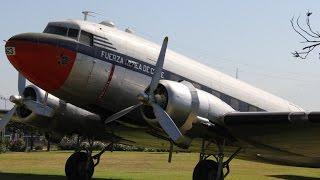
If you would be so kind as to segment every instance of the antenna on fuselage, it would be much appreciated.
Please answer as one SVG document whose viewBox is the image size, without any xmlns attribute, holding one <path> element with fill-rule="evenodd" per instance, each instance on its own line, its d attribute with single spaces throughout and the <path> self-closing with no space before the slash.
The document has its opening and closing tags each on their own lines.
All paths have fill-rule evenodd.
<svg viewBox="0 0 320 180">
<path fill-rule="evenodd" d="M 91 11 L 82 11 L 82 13 L 84 16 L 84 21 L 86 21 L 88 16 L 94 17 L 96 17 L 91 14 L 95 14 L 99 15 L 101 14 Z"/>
</svg>

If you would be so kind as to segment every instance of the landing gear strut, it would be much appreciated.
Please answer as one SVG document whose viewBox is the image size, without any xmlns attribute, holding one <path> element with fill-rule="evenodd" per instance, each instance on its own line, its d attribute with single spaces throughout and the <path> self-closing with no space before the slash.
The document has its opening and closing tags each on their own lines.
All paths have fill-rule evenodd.
<svg viewBox="0 0 320 180">
<path fill-rule="evenodd" d="M 90 148 L 85 151 L 79 151 L 79 150 L 72 154 L 67 160 L 65 166 L 65 173 L 68 179 L 69 180 L 90 180 L 92 177 L 94 173 L 94 168 L 99 164 L 101 155 L 112 147 L 113 143 L 111 143 L 107 146 L 99 153 L 93 156 L 92 155 L 92 148 L 93 142 L 90 142 Z"/>
<path fill-rule="evenodd" d="M 193 173 L 193 180 L 222 180 L 230 173 L 230 169 L 229 164 L 234 157 L 239 153 L 241 149 L 240 147 L 229 157 L 227 161 L 223 162 L 224 156 L 224 149 L 225 141 L 218 143 L 217 142 L 218 150 L 217 154 L 211 154 L 205 155 L 205 150 L 209 147 L 210 143 L 210 141 L 206 146 L 205 144 L 205 140 L 203 140 L 202 147 L 200 155 L 200 159 L 198 163 L 195 167 Z M 210 157 L 213 156 L 215 160 L 209 160 L 208 158 Z M 224 174 L 223 170 L 224 168 L 228 171 Z"/>
</svg>

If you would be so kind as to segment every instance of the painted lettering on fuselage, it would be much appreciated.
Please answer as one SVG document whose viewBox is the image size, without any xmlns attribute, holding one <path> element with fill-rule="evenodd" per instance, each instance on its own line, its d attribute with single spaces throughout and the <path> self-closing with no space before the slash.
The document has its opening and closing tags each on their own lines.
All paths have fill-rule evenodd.
<svg viewBox="0 0 320 180">
<path fill-rule="evenodd" d="M 145 73 L 143 74 L 153 75 L 155 71 L 154 67 L 152 67 L 147 64 L 143 64 L 130 58 L 126 57 L 120 55 L 105 51 L 102 50 L 101 52 L 101 56 L 100 57 L 108 61 L 110 61 L 116 63 L 117 65 L 124 66 L 127 68 L 135 70 L 141 72 Z M 164 72 L 161 73 L 161 78 L 164 78 Z"/>
</svg>

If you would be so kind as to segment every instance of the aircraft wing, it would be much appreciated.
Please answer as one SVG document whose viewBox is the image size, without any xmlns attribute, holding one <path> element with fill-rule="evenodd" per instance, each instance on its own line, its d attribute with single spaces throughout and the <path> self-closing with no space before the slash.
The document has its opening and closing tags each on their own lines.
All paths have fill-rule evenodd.
<svg viewBox="0 0 320 180">
<path fill-rule="evenodd" d="M 285 124 L 306 123 L 320 123 L 320 112 L 233 112 L 235 113 L 230 113 L 225 115 L 224 117 L 224 121 L 226 125 L 231 126 L 247 125 L 260 124 L 260 125 L 267 124 Z"/>
<path fill-rule="evenodd" d="M 235 112 L 224 115 L 224 120 L 225 126 L 237 137 L 244 139 L 251 139 L 255 137 L 261 137 L 278 136 L 286 134 L 291 134 L 293 135 L 287 138 L 296 139 L 300 136 L 304 136 L 308 134 L 312 135 L 312 139 L 319 139 L 319 144 L 320 142 L 320 123 L 320 112 Z M 285 138 L 283 137 L 278 137 L 278 139 Z M 301 135 L 299 133 L 304 133 Z"/>
<path fill-rule="evenodd" d="M 263 153 L 257 153 L 257 156 L 265 160 L 284 162 L 290 165 L 304 166 L 309 167 L 320 167 L 320 112 L 236 112 L 234 113 L 226 114 L 224 117 L 224 121 L 225 125 L 234 137 L 246 143 L 262 150 L 267 150 Z M 266 153 L 266 151 L 276 153 Z"/>
</svg>

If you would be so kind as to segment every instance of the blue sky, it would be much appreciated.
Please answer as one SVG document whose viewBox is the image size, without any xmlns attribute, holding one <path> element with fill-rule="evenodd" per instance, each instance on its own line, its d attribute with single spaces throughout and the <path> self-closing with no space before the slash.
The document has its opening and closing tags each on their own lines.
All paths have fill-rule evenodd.
<svg viewBox="0 0 320 180">
<path fill-rule="evenodd" d="M 1 18 L 0 23 L 1 30 L 0 35 L 2 41 L 18 33 L 29 32 L 41 32 L 49 21 L 69 19 L 82 19 L 81 10 L 91 10 L 104 15 L 88 19 L 97 22 L 107 19 L 113 21 L 120 30 L 130 26 L 138 35 L 160 44 L 163 37 L 168 35 L 170 39 L 169 48 L 199 61 L 228 74 L 234 76 L 237 66 L 239 70 L 239 78 L 253 85 L 298 104 L 308 110 L 320 110 L 320 70 L 320 61 L 316 55 L 312 55 L 308 60 L 302 61 L 292 57 L 291 52 L 300 48 L 302 40 L 292 30 L 289 20 L 294 16 L 304 15 L 307 10 L 313 11 L 312 20 L 314 27 L 320 29 L 320 1 L 277 0 L 259 1 L 227 1 L 205 0 L 201 1 L 179 0 L 173 1 L 167 0 L 157 1 L 139 0 L 135 1 L 113 0 L 61 0 L 47 1 L 43 0 L 23 1 L 12 0 L 1 2 L 0 11 Z M 17 93 L 17 72 L 9 63 L 4 53 L 4 42 L 1 41 L 0 60 L 0 95 L 8 96 Z M 3 104 L 0 99 L 0 108 L 3 108 Z"/>
</svg>

